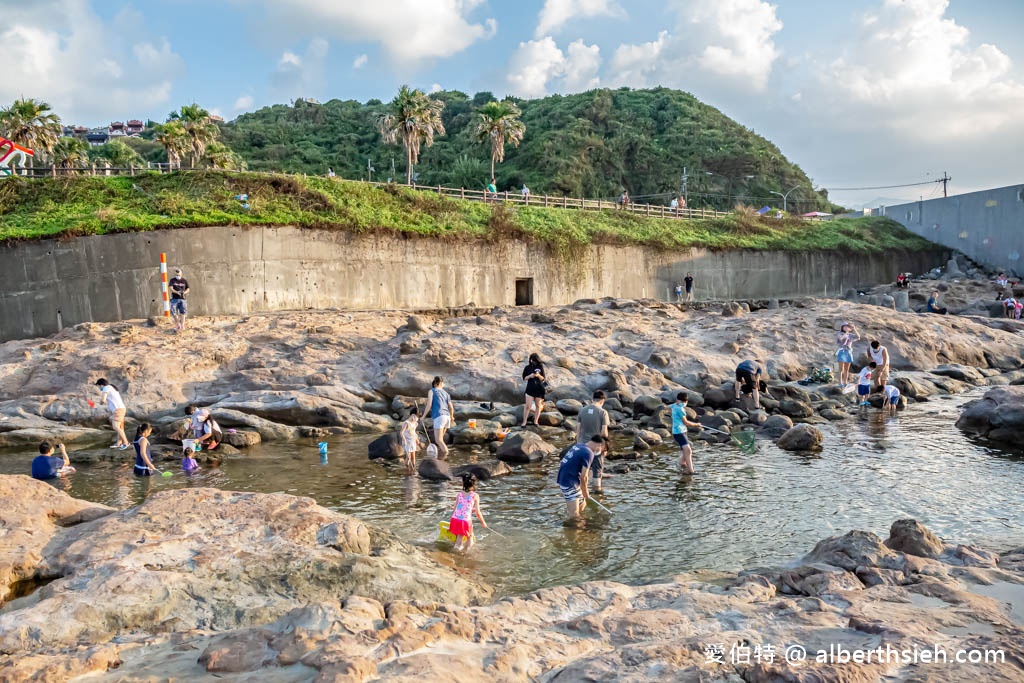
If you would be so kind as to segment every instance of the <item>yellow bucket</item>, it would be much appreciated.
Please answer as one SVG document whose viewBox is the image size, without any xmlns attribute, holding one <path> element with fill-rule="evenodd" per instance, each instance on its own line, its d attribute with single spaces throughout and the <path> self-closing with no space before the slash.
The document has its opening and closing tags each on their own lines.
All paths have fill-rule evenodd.
<svg viewBox="0 0 1024 683">
<path fill-rule="evenodd" d="M 450 532 L 449 527 L 449 521 L 441 521 L 439 524 L 439 534 L 438 541 L 446 541 L 454 544 L 457 540 L 457 537 Z"/>
</svg>

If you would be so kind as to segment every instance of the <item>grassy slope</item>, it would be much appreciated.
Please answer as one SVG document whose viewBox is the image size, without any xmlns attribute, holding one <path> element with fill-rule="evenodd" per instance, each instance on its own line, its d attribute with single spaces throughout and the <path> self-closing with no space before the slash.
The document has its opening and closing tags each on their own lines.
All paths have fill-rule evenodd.
<svg viewBox="0 0 1024 683">
<path fill-rule="evenodd" d="M 925 248 L 930 244 L 886 218 L 870 218 L 829 222 L 764 219 L 746 215 L 704 220 L 651 219 L 615 211 L 587 212 L 550 208 L 496 206 L 443 198 L 428 192 L 416 192 L 399 187 L 381 188 L 359 183 L 299 176 L 197 172 L 179 174 L 100 178 L 81 177 L 38 181 L 11 179 L 0 181 L 0 241 L 168 228 L 225 225 L 287 225 L 366 232 L 384 230 L 438 237 L 463 238 L 523 237 L 547 242 L 560 249 L 591 243 L 647 244 L 656 246 L 804 250 L 833 249 L 872 251 Z M 248 194 L 251 208 L 246 212 L 234 198 L 236 194 Z"/>
</svg>

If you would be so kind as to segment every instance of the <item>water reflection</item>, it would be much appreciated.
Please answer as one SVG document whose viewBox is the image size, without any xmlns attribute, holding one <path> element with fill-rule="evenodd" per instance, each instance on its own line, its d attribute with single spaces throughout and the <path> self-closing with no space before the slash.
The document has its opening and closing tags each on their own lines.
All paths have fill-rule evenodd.
<svg viewBox="0 0 1024 683">
<path fill-rule="evenodd" d="M 478 545 L 469 556 L 453 556 L 436 543 L 439 521 L 449 518 L 459 487 L 406 476 L 402 466 L 368 462 L 365 449 L 372 436 L 330 439 L 330 464 L 321 465 L 316 441 L 259 446 L 246 456 L 186 477 L 177 467 L 172 477 L 135 478 L 129 460 L 82 465 L 72 479 L 54 483 L 70 494 L 120 507 L 134 506 L 154 491 L 199 486 L 311 496 L 326 506 L 384 526 L 461 571 L 477 572 L 506 594 L 597 578 L 641 583 L 697 568 L 728 570 L 790 561 L 807 552 L 818 539 L 857 527 L 884 535 L 894 519 L 914 516 L 948 539 L 1000 548 L 1022 543 L 1024 460 L 1019 453 L 992 450 L 967 439 L 953 426 L 959 406 L 972 395 L 917 405 L 893 418 L 871 409 L 857 418 L 825 426 L 826 448 L 819 456 L 786 453 L 763 441 L 752 456 L 728 446 L 701 446 L 695 456 L 698 476 L 680 477 L 672 448 L 644 457 L 633 472 L 608 476 L 602 501 L 614 514 L 588 508 L 582 528 L 565 527 L 562 522 L 563 502 L 553 476 L 558 463 L 552 460 L 479 485 L 484 515 L 500 536 L 478 528 Z M 0 455 L 0 472 L 27 473 L 32 454 Z M 456 464 L 482 456 L 466 452 L 453 455 Z"/>
</svg>

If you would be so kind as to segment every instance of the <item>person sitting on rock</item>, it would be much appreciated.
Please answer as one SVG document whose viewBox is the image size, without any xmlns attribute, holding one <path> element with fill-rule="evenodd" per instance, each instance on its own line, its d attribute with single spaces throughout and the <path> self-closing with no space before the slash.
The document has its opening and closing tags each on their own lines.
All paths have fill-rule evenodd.
<svg viewBox="0 0 1024 683">
<path fill-rule="evenodd" d="M 752 395 L 755 410 L 760 408 L 760 383 L 763 372 L 759 362 L 754 360 L 745 360 L 738 364 L 735 373 L 735 399 L 739 401 L 741 394 L 741 390 L 744 395 Z"/>
<path fill-rule="evenodd" d="M 927 302 L 927 312 L 945 315 L 948 313 L 948 308 L 939 306 L 938 303 L 939 294 L 938 290 L 934 290 Z"/>
<path fill-rule="evenodd" d="M 566 503 L 566 511 L 568 520 L 574 520 L 579 518 L 586 506 L 586 502 L 590 497 L 588 486 L 588 478 L 593 459 L 598 454 L 604 454 L 606 447 L 606 440 L 600 434 L 590 437 L 586 444 L 577 444 L 570 447 L 561 459 L 557 476 L 557 481 Z"/>
<path fill-rule="evenodd" d="M 906 288 L 908 285 L 908 280 L 906 274 L 901 272 L 897 277 L 895 283 L 897 288 Z"/>
<path fill-rule="evenodd" d="M 31 476 L 38 480 L 49 480 L 64 477 L 76 470 L 71 465 L 64 444 L 60 443 L 57 447 L 61 453 L 60 457 L 54 455 L 54 447 L 51 442 L 43 440 L 39 447 L 39 455 L 34 458 L 31 465 Z"/>
</svg>

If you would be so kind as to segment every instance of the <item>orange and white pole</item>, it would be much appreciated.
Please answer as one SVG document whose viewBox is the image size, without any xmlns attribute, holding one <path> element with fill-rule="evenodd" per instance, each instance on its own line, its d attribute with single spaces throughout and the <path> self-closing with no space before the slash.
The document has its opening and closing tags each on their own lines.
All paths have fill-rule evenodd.
<svg viewBox="0 0 1024 683">
<path fill-rule="evenodd" d="M 170 312 L 169 295 L 167 270 L 166 253 L 160 253 L 160 260 L 161 287 L 163 302 L 164 317 L 170 317 Z"/>
</svg>

